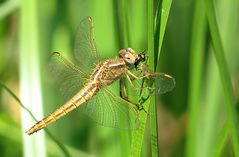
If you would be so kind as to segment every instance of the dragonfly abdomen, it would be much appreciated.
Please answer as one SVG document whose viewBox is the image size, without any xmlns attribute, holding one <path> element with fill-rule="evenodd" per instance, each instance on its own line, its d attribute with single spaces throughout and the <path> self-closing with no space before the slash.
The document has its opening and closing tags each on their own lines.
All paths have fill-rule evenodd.
<svg viewBox="0 0 239 157">
<path fill-rule="evenodd" d="M 26 132 L 29 136 L 30 135 L 44 128 L 50 124 L 68 113 L 76 108 L 80 105 L 91 99 L 98 91 L 98 89 L 97 85 L 93 83 L 89 83 L 72 98 L 67 102 L 59 108 L 53 112 L 45 118 L 38 122 L 30 129 Z"/>
</svg>

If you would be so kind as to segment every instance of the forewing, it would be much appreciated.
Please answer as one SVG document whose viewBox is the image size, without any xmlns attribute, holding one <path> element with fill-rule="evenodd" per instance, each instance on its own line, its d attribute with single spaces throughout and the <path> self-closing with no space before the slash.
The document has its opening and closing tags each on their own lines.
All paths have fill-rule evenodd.
<svg viewBox="0 0 239 157">
<path fill-rule="evenodd" d="M 145 90 L 149 91 L 149 94 L 162 94 L 166 93 L 170 91 L 174 88 L 176 83 L 174 78 L 171 76 L 167 74 L 161 73 L 157 73 L 153 72 L 148 69 L 144 68 L 147 69 L 138 74 L 140 75 L 135 74 L 139 77 L 139 79 L 135 78 L 131 78 L 131 84 L 128 80 L 127 82 L 127 86 L 132 88 L 129 89 L 132 89 L 132 92 L 129 91 L 130 95 L 140 96 L 143 90 Z"/>
<path fill-rule="evenodd" d="M 95 41 L 94 36 L 93 22 L 91 17 L 86 17 L 88 18 L 83 19 L 80 24 L 77 31 L 75 39 L 75 43 L 74 52 L 77 62 L 81 70 L 82 71 L 87 75 L 91 74 L 90 73 L 95 67 L 99 62 L 99 54 L 97 50 Z"/>
<path fill-rule="evenodd" d="M 59 87 L 60 91 L 66 99 L 69 99 L 70 98 L 79 91 L 83 84 L 86 80 L 86 75 L 75 65 L 66 59 L 58 52 L 54 52 L 51 58 L 49 65 L 49 72 L 54 82 Z"/>
<path fill-rule="evenodd" d="M 150 73 L 143 81 L 143 87 L 147 87 L 151 93 L 162 94 L 166 93 L 170 91 L 174 88 L 176 83 L 174 78 L 171 76 L 167 74 L 161 73 Z"/>
<path fill-rule="evenodd" d="M 108 89 L 102 89 L 95 97 L 83 106 L 82 107 L 85 113 L 95 121 L 100 124 L 104 126 L 112 127 L 117 128 L 129 130 L 133 130 L 138 128 L 140 121 L 139 117 L 138 116 L 138 111 L 134 106 L 115 94 Z"/>
</svg>

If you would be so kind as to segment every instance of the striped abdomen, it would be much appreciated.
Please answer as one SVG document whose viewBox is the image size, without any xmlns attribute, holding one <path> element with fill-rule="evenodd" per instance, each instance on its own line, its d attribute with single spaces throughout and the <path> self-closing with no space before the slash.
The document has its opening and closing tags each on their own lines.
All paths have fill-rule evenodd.
<svg viewBox="0 0 239 157">
<path fill-rule="evenodd" d="M 98 92 L 98 88 L 96 84 L 92 83 L 89 83 L 72 98 L 59 108 L 53 112 L 45 118 L 38 122 L 26 132 L 29 136 L 30 135 L 34 133 L 47 126 L 61 117 L 65 115 L 76 108 L 80 105 L 89 100 Z"/>
</svg>

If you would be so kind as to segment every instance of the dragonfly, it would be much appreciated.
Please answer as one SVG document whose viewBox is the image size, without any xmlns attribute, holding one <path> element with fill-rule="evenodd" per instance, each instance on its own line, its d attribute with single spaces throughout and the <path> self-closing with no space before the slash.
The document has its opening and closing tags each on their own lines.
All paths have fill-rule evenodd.
<svg viewBox="0 0 239 157">
<path fill-rule="evenodd" d="M 120 88 L 121 96 L 117 95 L 110 87 L 115 85 L 118 80 L 125 79 L 136 92 L 134 93 L 141 93 L 137 91 L 147 90 L 151 93 L 162 94 L 171 91 L 175 85 L 175 79 L 170 75 L 162 73 L 156 73 L 150 70 L 146 62 L 147 58 L 146 53 L 142 52 L 138 54 L 131 48 L 122 49 L 118 52 L 119 56 L 115 58 L 102 61 L 100 59 L 98 50 L 95 43 L 93 21 L 91 17 L 87 17 L 81 21 L 77 31 L 75 39 L 74 56 L 78 64 L 75 64 L 63 57 L 61 53 L 57 52 L 53 52 L 50 64 L 50 71 L 59 88 L 64 94 L 68 101 L 57 109 L 31 127 L 26 133 L 30 135 L 46 127 L 71 111 L 81 106 L 80 109 L 95 121 L 104 126 L 126 129 L 136 129 L 140 122 L 139 114 L 140 110 L 144 109 L 142 104 L 130 100 L 125 91 L 124 88 Z"/>
</svg>

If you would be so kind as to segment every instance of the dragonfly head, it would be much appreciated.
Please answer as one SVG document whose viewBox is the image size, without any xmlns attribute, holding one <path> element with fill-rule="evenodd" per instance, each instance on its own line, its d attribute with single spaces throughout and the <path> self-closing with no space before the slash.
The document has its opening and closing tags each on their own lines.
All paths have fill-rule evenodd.
<svg viewBox="0 0 239 157">
<path fill-rule="evenodd" d="M 145 51 L 142 52 L 138 54 L 132 49 L 130 48 L 126 48 L 128 49 L 123 49 L 119 51 L 119 56 L 123 58 L 126 63 L 133 66 L 137 69 L 137 68 L 140 63 L 145 61 L 146 59 Z"/>
<path fill-rule="evenodd" d="M 134 50 L 130 48 L 126 48 L 128 49 L 123 49 L 119 51 L 119 56 L 122 57 L 127 64 L 134 65 L 137 57 L 138 57 L 138 56 Z"/>
</svg>

